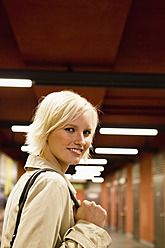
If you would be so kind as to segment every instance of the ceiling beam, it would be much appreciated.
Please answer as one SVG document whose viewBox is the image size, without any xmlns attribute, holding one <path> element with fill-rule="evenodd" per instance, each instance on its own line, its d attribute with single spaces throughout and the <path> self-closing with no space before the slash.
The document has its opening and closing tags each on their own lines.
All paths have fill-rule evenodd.
<svg viewBox="0 0 165 248">
<path fill-rule="evenodd" d="M 32 124 L 31 123 L 27 121 L 25 121 L 19 120 L 21 121 L 15 120 L 0 120 L 0 129 L 9 129 L 14 125 L 26 125 L 24 126 L 28 125 Z"/>
<path fill-rule="evenodd" d="M 0 78 L 27 78 L 33 80 L 35 86 L 65 86 L 88 87 L 119 88 L 130 88 L 153 89 L 165 89 L 165 74 L 159 74 L 137 73 L 123 73 L 101 72 L 83 72 L 63 71 L 31 70 L 16 70 L 0 69 Z"/>
</svg>

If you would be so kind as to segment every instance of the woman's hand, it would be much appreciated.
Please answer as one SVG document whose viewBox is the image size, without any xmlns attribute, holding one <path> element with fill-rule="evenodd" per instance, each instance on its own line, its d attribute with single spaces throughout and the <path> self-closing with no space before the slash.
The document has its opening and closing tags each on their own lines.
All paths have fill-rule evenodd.
<svg viewBox="0 0 165 248">
<path fill-rule="evenodd" d="M 76 210 L 74 210 L 74 215 L 76 223 L 79 220 L 85 220 L 90 222 L 102 228 L 104 228 L 105 223 L 107 215 L 106 211 L 99 205 L 96 205 L 96 203 L 92 201 L 93 202 L 90 202 L 86 200 L 84 200 L 76 212 Z"/>
</svg>

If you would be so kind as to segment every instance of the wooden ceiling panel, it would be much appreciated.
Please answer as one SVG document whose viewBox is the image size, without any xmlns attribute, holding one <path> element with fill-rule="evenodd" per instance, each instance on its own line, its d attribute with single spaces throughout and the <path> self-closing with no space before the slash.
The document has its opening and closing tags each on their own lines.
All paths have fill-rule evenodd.
<svg viewBox="0 0 165 248">
<path fill-rule="evenodd" d="M 165 69 L 165 45 L 165 37 L 164 33 L 165 25 L 165 2 L 161 0 L 160 1 L 154 0 L 138 0 L 133 2 L 132 7 L 127 21 L 118 53 L 114 67 L 114 71 L 127 72 L 150 73 L 164 73 Z"/>
<path fill-rule="evenodd" d="M 103 135 L 97 134 L 94 144 L 95 146 L 104 147 L 129 147 L 127 148 L 136 147 L 141 147 L 147 145 L 149 141 L 153 139 L 153 137 L 139 136 L 135 136 L 133 139 L 132 136 L 128 136 L 114 135 Z"/>
<path fill-rule="evenodd" d="M 143 89 L 111 89 L 106 91 L 108 92 L 107 93 L 105 97 L 103 107 L 102 109 L 105 114 L 134 115 L 157 116 L 165 115 L 165 90 L 157 90 L 147 89 L 149 90 Z"/>
<path fill-rule="evenodd" d="M 2 2 L 1 0 L 0 2 L 0 66 L 1 70 L 3 68 L 13 69 L 11 68 L 17 69 L 19 68 L 20 69 L 24 68 L 24 64 L 19 50 L 17 45 L 16 40 L 6 14 L 6 11 Z"/>
<path fill-rule="evenodd" d="M 0 88 L 0 120 L 5 121 L 9 121 L 13 120 L 14 121 L 30 121 L 32 117 L 32 114 L 33 110 L 36 106 L 37 102 L 32 88 Z"/>
<path fill-rule="evenodd" d="M 104 96 L 106 92 L 106 90 L 105 88 L 101 88 L 83 87 L 66 87 L 54 86 L 50 87 L 40 86 L 34 86 L 34 88 L 35 94 L 38 100 L 39 100 L 41 96 L 45 96 L 50 93 L 53 92 L 55 92 L 63 90 L 70 90 L 75 92 L 81 95 L 87 99 L 89 101 L 95 106 L 99 106 L 97 107 L 101 110 L 103 102 L 104 102 Z"/>
<path fill-rule="evenodd" d="M 126 126 L 137 126 L 137 127 L 141 125 L 144 126 L 146 125 L 149 126 L 165 125 L 165 116 L 159 116 L 158 118 L 155 116 L 151 116 L 131 114 L 132 115 L 124 114 L 120 114 L 114 113 L 116 114 L 105 114 L 101 116 L 101 123 L 104 125 L 108 126 L 108 125 L 112 126 L 112 125 L 116 127 L 117 126 L 121 126 L 119 127 Z"/>
<path fill-rule="evenodd" d="M 4 4 L 20 50 L 25 61 L 35 63 L 35 62 L 47 64 L 47 63 L 59 65 L 63 64 L 84 65 L 113 65 L 122 35 L 132 1 L 128 0 L 124 1 L 120 0 L 104 0 L 103 2 L 89 1 L 84 1 L 78 2 L 74 0 L 70 1 L 29 1 L 23 2 L 19 0 L 14 1 L 8 0 L 3 0 Z"/>
</svg>

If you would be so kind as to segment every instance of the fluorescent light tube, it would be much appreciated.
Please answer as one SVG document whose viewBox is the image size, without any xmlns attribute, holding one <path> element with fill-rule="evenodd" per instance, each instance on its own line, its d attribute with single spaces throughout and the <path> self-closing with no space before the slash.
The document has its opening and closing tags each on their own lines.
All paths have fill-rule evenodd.
<svg viewBox="0 0 165 248">
<path fill-rule="evenodd" d="M 26 132 L 24 133 L 29 132 L 30 128 L 30 126 L 17 125 L 13 125 L 11 128 L 12 131 L 15 132 Z"/>
<path fill-rule="evenodd" d="M 99 171 L 77 171 L 75 175 L 77 176 L 81 176 L 79 177 L 84 176 L 93 176 L 91 177 L 96 176 L 100 176 L 101 174 L 101 172 Z"/>
<path fill-rule="evenodd" d="M 73 176 L 72 174 L 72 179 L 77 179 L 80 180 L 78 179 L 83 180 L 92 180 L 93 176 L 91 175 L 78 175 L 74 174 Z"/>
<path fill-rule="evenodd" d="M 138 128 L 140 129 L 130 128 L 100 128 L 99 132 L 101 133 L 99 134 L 115 135 L 134 135 L 151 136 L 156 136 L 158 134 L 158 130 L 156 129 L 142 129 Z"/>
<path fill-rule="evenodd" d="M 98 198 L 99 196 L 99 192 L 89 192 L 88 194 L 87 192 L 87 196 L 88 200 L 89 198 L 93 200 Z"/>
<path fill-rule="evenodd" d="M 94 178 L 93 177 L 92 182 L 96 183 L 100 183 L 104 182 L 104 178 L 100 177 L 96 178 Z"/>
<path fill-rule="evenodd" d="M 102 166 L 76 166 L 75 168 L 76 172 L 75 176 L 80 178 L 84 178 L 84 176 L 87 180 L 87 178 L 89 179 L 94 177 L 95 176 L 100 176 L 102 171 L 104 171 L 104 167 Z"/>
<path fill-rule="evenodd" d="M 95 153 L 100 154 L 111 154 L 126 155 L 134 155 L 138 154 L 138 150 L 134 148 L 96 148 L 95 151 Z"/>
<path fill-rule="evenodd" d="M 75 169 L 77 171 L 104 171 L 104 167 L 102 166 L 76 166 Z"/>
<path fill-rule="evenodd" d="M 8 78 L 10 79 L 4 78 L 0 78 L 0 87 L 32 87 L 32 80 L 26 79 L 12 79 Z"/>
<path fill-rule="evenodd" d="M 29 146 L 24 145 L 21 147 L 21 151 L 24 152 L 30 152 L 29 148 L 27 147 Z"/>
<path fill-rule="evenodd" d="M 93 164 L 103 165 L 107 164 L 107 159 L 87 159 L 85 162 L 82 158 L 79 163 L 80 164 L 91 164 L 95 165 Z"/>
</svg>

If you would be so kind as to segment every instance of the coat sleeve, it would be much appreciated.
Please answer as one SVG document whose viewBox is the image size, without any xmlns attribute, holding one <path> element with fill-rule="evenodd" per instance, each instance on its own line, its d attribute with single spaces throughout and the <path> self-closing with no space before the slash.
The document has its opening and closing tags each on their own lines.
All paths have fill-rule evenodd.
<svg viewBox="0 0 165 248">
<path fill-rule="evenodd" d="M 78 221 L 76 225 L 69 230 L 65 235 L 63 244 L 62 244 L 61 248 L 86 248 L 97 248 L 95 247 L 104 248 L 108 248 L 112 242 L 111 238 L 107 232 L 103 229 L 93 224 L 86 221 L 81 220 L 79 221 Z"/>
</svg>

